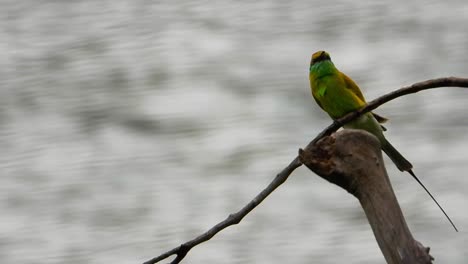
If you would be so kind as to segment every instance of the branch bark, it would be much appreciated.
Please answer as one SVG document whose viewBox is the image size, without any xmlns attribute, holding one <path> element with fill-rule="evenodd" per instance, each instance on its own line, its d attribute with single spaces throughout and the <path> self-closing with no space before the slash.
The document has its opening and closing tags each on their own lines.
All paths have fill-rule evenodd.
<svg viewBox="0 0 468 264">
<path fill-rule="evenodd" d="M 359 200 L 371 226 L 379 246 L 387 262 L 391 264 L 425 264 L 432 263 L 432 258 L 429 254 L 429 248 L 424 247 L 414 239 L 408 228 L 386 172 L 381 152 L 380 143 L 376 137 L 366 131 L 347 129 L 324 138 L 314 145 L 298 152 L 301 162 L 314 172 L 324 179 L 341 187 L 353 195 Z"/>
<path fill-rule="evenodd" d="M 367 105 L 359 110 L 350 113 L 336 120 L 330 125 L 318 134 L 309 144 L 314 144 L 323 137 L 331 135 L 333 132 L 337 131 L 340 127 L 356 118 L 365 113 L 373 110 L 377 108 L 381 105 L 402 96 L 430 89 L 446 87 L 468 88 L 468 78 L 448 77 L 444 77 L 442 78 L 432 79 L 416 83 L 409 86 L 403 87 L 399 89 L 384 95 L 373 100 L 367 103 Z"/>
<path fill-rule="evenodd" d="M 210 239 L 220 231 L 227 227 L 238 223 L 251 211 L 257 206 L 280 185 L 285 182 L 291 173 L 297 168 L 302 165 L 297 155 L 274 179 L 274 180 L 251 201 L 236 213 L 232 214 L 227 218 L 199 236 L 152 259 L 143 263 L 146 264 L 153 264 L 165 259 L 173 255 L 178 255 L 171 263 L 179 263 L 193 247 Z M 385 103 L 401 96 L 429 89 L 443 87 L 457 87 L 468 88 L 468 78 L 446 77 L 416 83 L 410 86 L 404 87 L 380 97 L 370 102 L 363 108 L 357 111 L 348 114 L 341 118 L 336 120 L 315 137 L 308 145 L 308 148 L 315 144 L 321 139 L 329 135 L 338 130 L 341 126 L 365 113 L 373 110 Z"/>
</svg>

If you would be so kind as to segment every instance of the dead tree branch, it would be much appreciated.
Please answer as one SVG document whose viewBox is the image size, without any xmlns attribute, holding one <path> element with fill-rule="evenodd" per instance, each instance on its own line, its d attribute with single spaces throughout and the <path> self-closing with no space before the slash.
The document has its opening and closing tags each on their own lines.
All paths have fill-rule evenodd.
<svg viewBox="0 0 468 264">
<path fill-rule="evenodd" d="M 241 209 L 237 212 L 230 215 L 227 218 L 199 236 L 176 247 L 150 260 L 143 263 L 146 264 L 153 264 L 165 259 L 173 255 L 177 256 L 171 263 L 179 263 L 193 247 L 212 238 L 216 234 L 227 227 L 238 223 L 251 211 L 257 206 L 280 185 L 285 182 L 291 173 L 297 168 L 302 165 L 298 156 L 292 160 L 288 166 L 283 169 L 265 189 L 260 192 L 257 196 Z M 446 77 L 416 83 L 410 86 L 405 87 L 382 96 L 370 102 L 363 108 L 357 111 L 352 112 L 341 118 L 336 120 L 329 126 L 320 133 L 310 142 L 306 148 L 308 148 L 315 144 L 321 139 L 329 135 L 338 130 L 341 126 L 365 113 L 373 110 L 385 103 L 401 96 L 429 89 L 444 87 L 455 87 L 468 88 L 468 78 Z"/>
<path fill-rule="evenodd" d="M 380 143 L 376 137 L 366 131 L 346 129 L 324 138 L 314 145 L 298 152 L 301 162 L 314 172 L 324 179 L 341 187 L 353 195 L 359 200 L 371 226 L 379 246 L 388 264 L 431 264 L 433 259 L 429 254 L 429 249 L 414 239 L 407 225 L 391 185 L 384 165 Z"/>
</svg>

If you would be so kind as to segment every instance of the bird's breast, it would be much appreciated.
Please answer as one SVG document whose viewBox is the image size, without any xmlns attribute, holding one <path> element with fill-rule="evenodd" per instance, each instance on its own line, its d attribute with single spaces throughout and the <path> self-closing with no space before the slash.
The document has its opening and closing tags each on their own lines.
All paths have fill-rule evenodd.
<svg viewBox="0 0 468 264">
<path fill-rule="evenodd" d="M 361 107 L 359 105 L 354 97 L 350 89 L 347 88 L 346 85 L 340 76 L 331 74 L 327 74 L 329 75 L 320 76 L 320 78 L 311 78 L 311 86 L 313 95 L 317 101 L 319 101 L 321 106 L 331 117 L 335 119 L 340 117 Z"/>
</svg>

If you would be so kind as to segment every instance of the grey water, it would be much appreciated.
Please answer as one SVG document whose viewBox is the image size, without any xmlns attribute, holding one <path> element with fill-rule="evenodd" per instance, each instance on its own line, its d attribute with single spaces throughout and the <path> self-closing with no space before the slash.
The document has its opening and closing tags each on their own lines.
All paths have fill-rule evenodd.
<svg viewBox="0 0 468 264">
<path fill-rule="evenodd" d="M 468 3 L 464 1 L 251 1 L 104 1 L 2 0 L 0 13 L 0 263 L 141 263 L 200 234 L 243 206 L 267 185 L 296 155 L 298 148 L 302 147 L 331 122 L 311 98 L 308 81 L 308 66 L 312 52 L 324 49 L 330 53 L 336 66 L 356 81 L 369 100 L 406 85 L 436 77 L 453 76 L 468 77 Z M 455 233 L 438 208 L 411 177 L 398 171 L 389 160 L 385 160 L 393 186 L 414 237 L 426 246 L 430 246 L 437 263 L 468 263 L 468 223 L 468 154 L 468 91 L 456 88 L 441 88 L 399 98 L 375 110 L 389 119 L 387 137 L 414 165 L 416 173 L 446 210 L 461 231 Z M 278 189 L 240 223 L 221 232 L 208 242 L 193 249 L 182 263 L 385 263 L 358 201 L 342 190 L 301 167 Z"/>
</svg>

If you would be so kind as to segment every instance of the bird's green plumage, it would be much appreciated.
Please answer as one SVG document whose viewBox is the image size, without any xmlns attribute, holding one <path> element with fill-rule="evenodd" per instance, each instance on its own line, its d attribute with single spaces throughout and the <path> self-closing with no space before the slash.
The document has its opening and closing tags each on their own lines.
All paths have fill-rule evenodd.
<svg viewBox="0 0 468 264">
<path fill-rule="evenodd" d="M 319 51 L 313 55 L 310 67 L 309 78 L 313 97 L 321 108 L 333 119 L 340 118 L 348 113 L 362 108 L 366 103 L 364 96 L 353 80 L 337 69 L 331 60 L 329 54 L 323 51 Z M 373 113 L 367 113 L 343 126 L 346 128 L 363 129 L 375 135 L 379 140 L 383 149 L 401 171 L 407 171 L 412 169 L 412 165 L 388 142 L 383 134 L 383 129 L 377 120 Z M 386 119 L 378 116 L 383 123 Z"/>
<path fill-rule="evenodd" d="M 310 81 L 312 89 L 312 93 L 315 99 L 320 102 L 321 107 L 334 119 L 338 118 L 349 112 L 361 108 L 366 103 L 355 95 L 351 89 L 347 89 L 345 79 L 342 73 L 338 71 L 330 60 L 325 61 L 321 61 L 311 66 L 310 77 Z"/>
<path fill-rule="evenodd" d="M 312 55 L 309 74 L 310 84 L 313 97 L 319 106 L 333 119 L 337 119 L 345 115 L 350 112 L 357 110 L 365 106 L 366 102 L 362 93 L 354 81 L 336 68 L 327 52 L 323 51 L 318 51 Z M 349 128 L 366 130 L 376 136 L 380 141 L 382 150 L 384 151 L 401 171 L 408 171 L 411 175 L 425 190 L 442 211 L 453 226 L 457 230 L 454 224 L 436 200 L 427 189 L 415 175 L 412 171 L 412 164 L 407 160 L 388 142 L 383 133 L 384 129 L 379 123 L 384 123 L 387 119 L 373 113 L 369 112 L 362 115 L 356 119 L 344 125 L 344 128 Z"/>
</svg>

